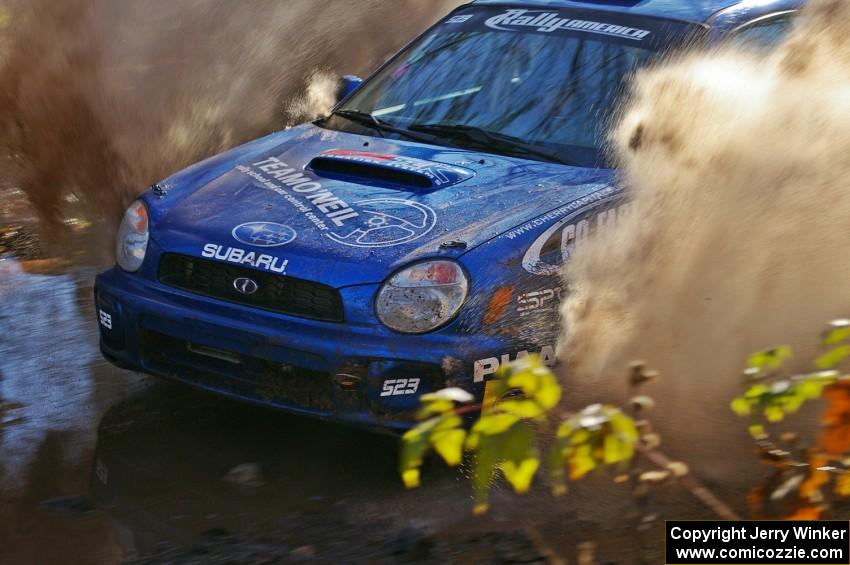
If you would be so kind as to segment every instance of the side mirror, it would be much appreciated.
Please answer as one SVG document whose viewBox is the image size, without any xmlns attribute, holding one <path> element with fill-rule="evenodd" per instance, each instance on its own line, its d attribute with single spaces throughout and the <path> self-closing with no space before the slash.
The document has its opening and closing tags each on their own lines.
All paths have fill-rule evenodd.
<svg viewBox="0 0 850 565">
<path fill-rule="evenodd" d="M 363 79 L 357 76 L 351 75 L 346 75 L 340 78 L 337 94 L 337 102 L 342 101 L 356 91 L 362 83 Z"/>
</svg>

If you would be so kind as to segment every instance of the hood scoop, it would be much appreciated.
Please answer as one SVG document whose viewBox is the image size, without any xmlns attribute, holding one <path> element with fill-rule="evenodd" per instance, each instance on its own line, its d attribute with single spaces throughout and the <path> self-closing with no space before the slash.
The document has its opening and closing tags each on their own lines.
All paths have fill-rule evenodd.
<svg viewBox="0 0 850 565">
<path fill-rule="evenodd" d="M 360 184 L 405 190 L 429 191 L 455 185 L 476 176 L 473 170 L 442 163 L 397 155 L 350 150 L 334 149 L 323 153 L 316 157 L 309 163 L 308 168 L 318 176 Z"/>
</svg>

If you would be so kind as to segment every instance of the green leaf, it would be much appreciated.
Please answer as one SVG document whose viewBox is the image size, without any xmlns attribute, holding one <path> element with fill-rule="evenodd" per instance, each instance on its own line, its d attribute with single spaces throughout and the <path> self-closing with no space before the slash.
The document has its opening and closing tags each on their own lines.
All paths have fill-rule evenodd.
<svg viewBox="0 0 850 565">
<path fill-rule="evenodd" d="M 767 406 L 764 410 L 764 414 L 767 420 L 772 423 L 775 423 L 783 420 L 785 414 L 781 408 L 776 406 Z"/>
<path fill-rule="evenodd" d="M 749 432 L 752 437 L 757 439 L 765 437 L 766 435 L 765 429 L 763 425 L 757 423 L 749 425 L 748 429 Z"/>
<path fill-rule="evenodd" d="M 825 335 L 823 341 L 824 345 L 834 345 L 850 339 L 850 320 L 835 320 L 830 324 L 831 328 Z"/>
<path fill-rule="evenodd" d="M 449 466 L 456 466 L 461 462 L 462 458 L 464 441 L 466 437 L 466 431 L 462 429 L 449 429 L 436 431 L 430 435 L 430 440 L 431 444 L 435 450 Z"/>
<path fill-rule="evenodd" d="M 520 419 L 516 415 L 505 413 L 494 413 L 483 416 L 474 424 L 470 437 L 474 434 L 487 435 L 496 435 L 504 432 L 516 423 Z"/>
<path fill-rule="evenodd" d="M 788 346 L 779 346 L 777 347 L 750 355 L 747 361 L 748 367 L 763 370 L 774 370 L 779 369 L 786 360 L 792 358 L 792 349 Z"/>
<path fill-rule="evenodd" d="M 472 476 L 475 502 L 476 506 L 475 510 L 476 514 L 486 512 L 487 508 L 488 494 L 491 483 L 499 460 L 498 443 L 497 439 L 492 436 L 481 434 L 480 441 L 476 453 L 473 466 L 473 472 Z"/>
<path fill-rule="evenodd" d="M 770 393 L 770 388 L 763 384 L 756 384 L 752 386 L 745 392 L 744 397 L 748 399 L 757 399 L 760 397 Z"/>
<path fill-rule="evenodd" d="M 733 412 L 740 416 L 747 416 L 751 414 L 751 402 L 747 398 L 743 397 L 737 397 L 731 402 L 730 406 Z"/>
<path fill-rule="evenodd" d="M 566 467 L 567 463 L 565 458 L 568 448 L 564 441 L 556 440 L 547 455 L 547 462 L 550 482 L 552 486 L 553 494 L 557 496 L 567 493 L 566 476 Z"/>
<path fill-rule="evenodd" d="M 846 359 L 850 354 L 850 345 L 844 345 L 831 349 L 817 358 L 815 362 L 816 367 L 820 369 L 830 369 L 836 366 Z"/>
<path fill-rule="evenodd" d="M 808 378 L 797 384 L 797 393 L 803 398 L 807 400 L 813 400 L 821 397 L 823 393 L 824 383 L 818 381 L 817 379 Z"/>
<path fill-rule="evenodd" d="M 407 488 L 417 488 L 420 484 L 420 477 L 419 470 L 423 463 L 424 456 L 428 449 L 428 435 L 415 428 L 404 434 L 399 464 L 402 477 L 404 483 Z"/>
<path fill-rule="evenodd" d="M 519 421 L 500 437 L 501 444 L 499 448 L 503 460 L 501 467 L 508 481 L 519 494 L 527 491 L 540 463 L 533 430 L 525 422 Z"/>
<path fill-rule="evenodd" d="M 519 359 L 503 368 L 497 375 L 501 375 L 504 383 L 504 390 L 496 390 L 500 394 L 514 388 L 521 391 L 526 402 L 533 402 L 529 404 L 521 405 L 511 404 L 511 400 L 500 402 L 497 406 L 506 411 L 513 411 L 522 417 L 533 418 L 541 416 L 556 406 L 561 398 L 561 387 L 555 375 L 545 366 L 537 355 L 531 355 Z"/>
</svg>

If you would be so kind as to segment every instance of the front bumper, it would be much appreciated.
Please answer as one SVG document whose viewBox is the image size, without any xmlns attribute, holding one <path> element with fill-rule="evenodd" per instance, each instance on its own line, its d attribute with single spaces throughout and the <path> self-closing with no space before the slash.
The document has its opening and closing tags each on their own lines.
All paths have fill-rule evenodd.
<svg viewBox="0 0 850 565">
<path fill-rule="evenodd" d="M 481 399 L 485 383 L 473 383 L 473 361 L 505 349 L 505 342 L 497 336 L 452 333 L 451 327 L 430 334 L 413 336 L 396 334 L 361 314 L 347 315 L 344 323 L 312 321 L 260 310 L 192 294 L 114 268 L 96 277 L 95 296 L 101 336 L 100 345 L 105 358 L 122 367 L 177 380 L 206 390 L 290 412 L 370 427 L 401 430 L 411 427 L 420 396 L 447 386 L 460 386 Z M 341 288 L 346 308 L 355 304 L 362 313 L 378 289 L 374 284 Z"/>
</svg>

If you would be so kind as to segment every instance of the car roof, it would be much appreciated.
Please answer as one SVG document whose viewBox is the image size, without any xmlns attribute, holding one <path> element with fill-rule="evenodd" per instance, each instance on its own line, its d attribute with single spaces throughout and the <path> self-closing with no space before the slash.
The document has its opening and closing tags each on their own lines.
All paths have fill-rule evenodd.
<svg viewBox="0 0 850 565">
<path fill-rule="evenodd" d="M 474 5 L 500 5 L 527 6 L 531 8 L 582 8 L 653 17 L 661 17 L 699 23 L 709 23 L 713 16 L 720 13 L 727 15 L 740 10 L 754 16 L 795 9 L 803 4 L 806 0 L 588 0 L 584 1 L 568 0 L 517 0 L 513 1 L 497 0 L 474 0 Z"/>
</svg>

